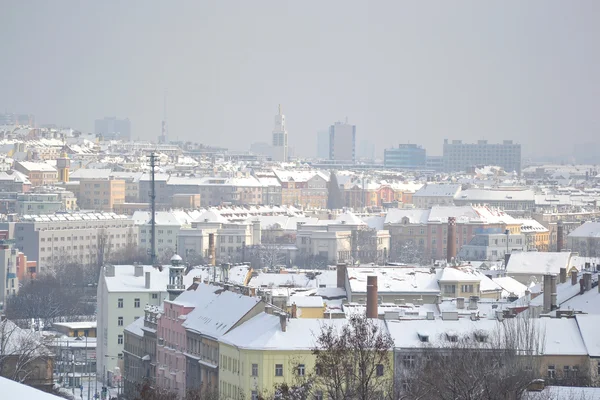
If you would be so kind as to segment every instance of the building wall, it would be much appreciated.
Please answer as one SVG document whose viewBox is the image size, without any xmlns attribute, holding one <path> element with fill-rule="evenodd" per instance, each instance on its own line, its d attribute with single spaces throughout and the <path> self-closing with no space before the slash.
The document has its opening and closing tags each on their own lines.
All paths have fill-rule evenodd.
<svg viewBox="0 0 600 400">
<path fill-rule="evenodd" d="M 108 179 L 110 180 L 98 179 L 82 179 L 80 182 L 80 188 L 78 202 L 79 206 L 83 209 L 90 209 L 109 212 L 113 211 L 115 204 L 124 204 L 126 193 L 124 180 Z"/>
<path fill-rule="evenodd" d="M 356 159 L 356 126 L 340 122 L 336 122 L 334 125 L 330 126 L 329 133 L 329 159 L 339 161 L 350 161 L 354 163 Z"/>
<path fill-rule="evenodd" d="M 401 144 L 396 148 L 384 149 L 384 165 L 387 167 L 409 169 L 424 169 L 426 166 L 426 150 L 423 148 L 414 144 Z"/>
<path fill-rule="evenodd" d="M 521 145 L 513 143 L 512 141 L 505 141 L 501 144 L 489 144 L 484 139 L 475 144 L 466 144 L 459 140 L 454 140 L 451 142 L 445 139 L 443 147 L 443 156 L 444 172 L 450 172 L 465 171 L 469 168 L 478 165 L 490 165 L 502 167 L 505 171 L 510 172 L 515 171 L 520 174 L 521 170 Z"/>
<path fill-rule="evenodd" d="M 123 362 L 124 366 L 123 377 L 123 393 L 129 398 L 135 398 L 138 392 L 137 391 L 138 384 L 141 384 L 146 377 L 145 374 L 146 370 L 145 363 L 142 359 L 146 354 L 145 353 L 143 336 L 139 336 L 129 331 L 124 331 L 124 339 Z"/>
</svg>

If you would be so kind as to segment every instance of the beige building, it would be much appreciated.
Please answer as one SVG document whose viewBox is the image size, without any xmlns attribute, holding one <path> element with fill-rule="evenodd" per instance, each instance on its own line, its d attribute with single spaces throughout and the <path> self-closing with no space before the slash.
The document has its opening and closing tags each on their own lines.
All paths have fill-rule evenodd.
<svg viewBox="0 0 600 400">
<path fill-rule="evenodd" d="M 80 180 L 79 197 L 78 205 L 83 209 L 91 209 L 99 211 L 113 211 L 115 205 L 123 204 L 125 201 L 126 186 L 124 180 L 109 178 L 111 179 L 84 179 Z"/>
<path fill-rule="evenodd" d="M 56 169 L 47 163 L 43 163 L 24 161 L 16 161 L 14 167 L 15 170 L 24 174 L 27 175 L 32 186 L 36 186 L 51 185 L 57 182 L 58 178 L 58 173 Z"/>
</svg>

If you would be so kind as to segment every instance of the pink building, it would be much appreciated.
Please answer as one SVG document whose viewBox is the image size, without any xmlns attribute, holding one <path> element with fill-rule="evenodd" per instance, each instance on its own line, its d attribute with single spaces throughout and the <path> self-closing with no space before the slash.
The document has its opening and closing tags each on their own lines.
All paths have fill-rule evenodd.
<svg viewBox="0 0 600 400">
<path fill-rule="evenodd" d="M 158 340 L 156 358 L 157 362 L 156 375 L 156 384 L 160 387 L 175 392 L 181 397 L 185 394 L 186 382 L 186 358 L 184 354 L 186 342 L 186 332 L 182 325 L 185 320 L 185 316 L 195 308 L 192 304 L 186 304 L 184 299 L 180 297 L 172 301 L 165 300 L 163 307 L 163 313 L 159 316 L 157 334 Z"/>
</svg>

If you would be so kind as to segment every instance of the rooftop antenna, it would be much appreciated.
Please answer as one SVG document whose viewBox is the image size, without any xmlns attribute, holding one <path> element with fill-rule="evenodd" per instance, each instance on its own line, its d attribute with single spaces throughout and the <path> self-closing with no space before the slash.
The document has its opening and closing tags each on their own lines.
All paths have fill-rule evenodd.
<svg viewBox="0 0 600 400">
<path fill-rule="evenodd" d="M 155 266 L 157 265 L 156 242 L 156 222 L 155 218 L 156 212 L 156 207 L 155 176 L 155 169 L 157 156 L 153 151 L 150 155 L 151 179 L 151 189 L 149 195 L 150 199 L 151 211 L 151 244 L 150 257 L 151 265 Z"/>
</svg>

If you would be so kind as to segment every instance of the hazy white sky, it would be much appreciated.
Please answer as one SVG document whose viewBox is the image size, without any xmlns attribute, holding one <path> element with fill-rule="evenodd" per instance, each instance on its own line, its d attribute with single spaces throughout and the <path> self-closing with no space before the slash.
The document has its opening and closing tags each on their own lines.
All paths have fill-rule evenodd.
<svg viewBox="0 0 600 400">
<path fill-rule="evenodd" d="M 287 121 L 290 143 L 301 154 L 314 155 L 317 131 L 346 117 L 357 126 L 358 142 L 367 137 L 375 143 L 378 156 L 383 154 L 383 148 L 405 142 L 423 144 L 430 154 L 440 154 L 443 138 L 503 140 L 511 138 L 524 144 L 523 153 L 565 154 L 577 143 L 595 142 L 600 135 L 600 1 L 477 1 L 285 1 L 281 0 L 197 1 L 16 1 L 0 0 L 0 111 L 34 113 L 39 123 L 65 124 L 84 131 L 92 131 L 94 119 L 109 115 L 131 118 L 134 138 L 155 139 L 160 133 L 164 90 L 168 91 L 168 118 L 171 137 L 245 150 L 253 141 L 269 141 L 278 102 L 282 104 Z"/>
</svg>

